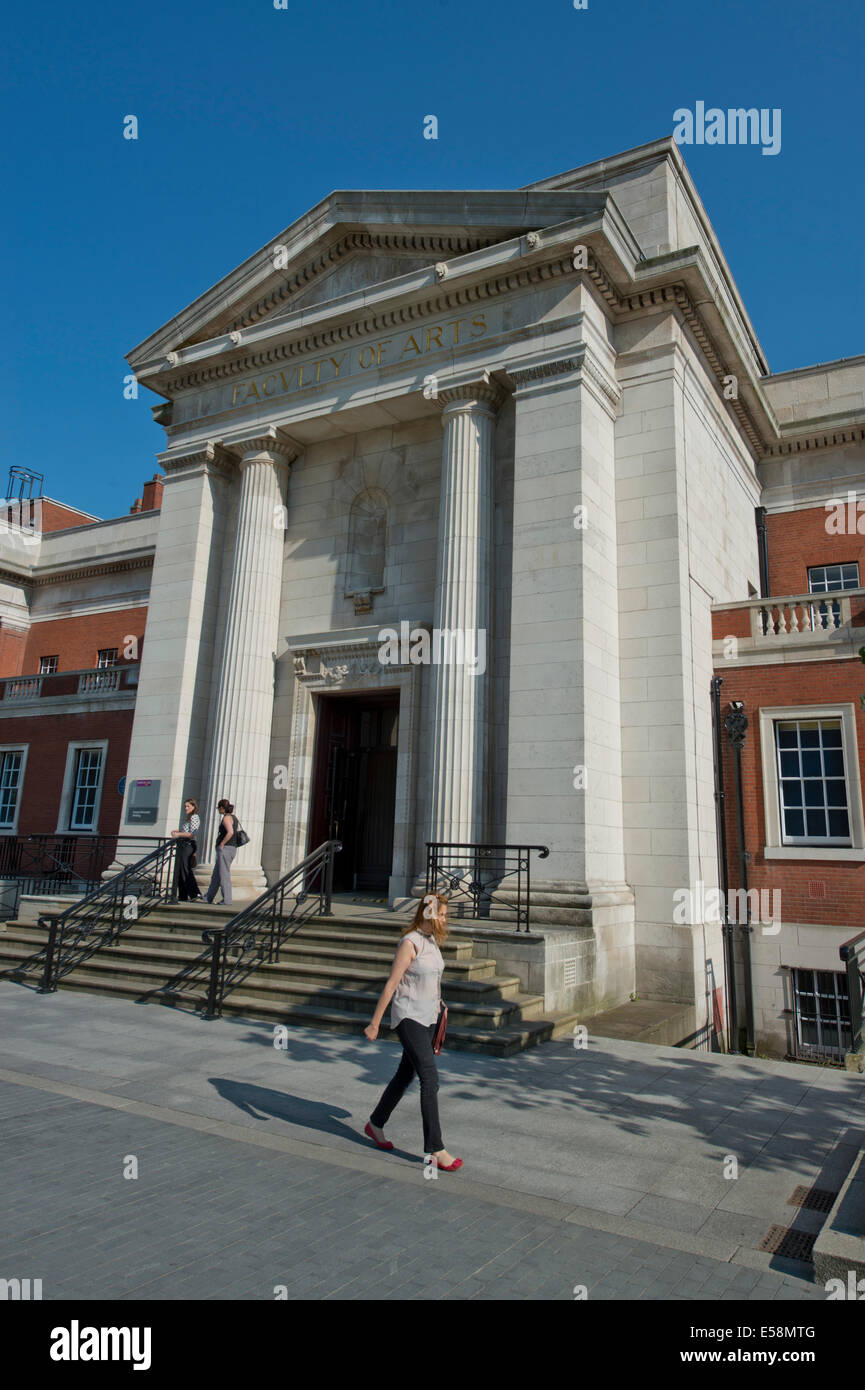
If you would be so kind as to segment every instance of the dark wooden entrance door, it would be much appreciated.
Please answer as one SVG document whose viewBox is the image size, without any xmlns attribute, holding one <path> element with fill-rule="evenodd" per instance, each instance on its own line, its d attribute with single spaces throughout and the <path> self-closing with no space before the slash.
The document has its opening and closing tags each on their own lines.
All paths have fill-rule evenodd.
<svg viewBox="0 0 865 1390">
<path fill-rule="evenodd" d="M 314 767 L 309 850 L 329 837 L 341 840 L 344 849 L 335 859 L 334 891 L 386 891 L 392 867 L 397 758 L 398 696 L 360 696 L 321 696 Z"/>
</svg>

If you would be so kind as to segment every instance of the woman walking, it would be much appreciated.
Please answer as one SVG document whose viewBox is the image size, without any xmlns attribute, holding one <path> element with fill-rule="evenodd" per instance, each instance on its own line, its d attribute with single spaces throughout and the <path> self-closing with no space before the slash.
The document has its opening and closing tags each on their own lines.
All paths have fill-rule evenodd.
<svg viewBox="0 0 865 1390">
<path fill-rule="evenodd" d="M 200 900 L 202 896 L 193 872 L 193 864 L 197 850 L 197 838 L 200 827 L 200 819 L 197 801 L 187 798 L 184 804 L 186 818 L 181 829 L 171 831 L 171 836 L 179 841 L 176 852 L 175 873 L 174 883 L 180 902 Z"/>
<path fill-rule="evenodd" d="M 433 1043 L 442 1007 L 440 985 L 444 964 L 440 949 L 446 938 L 448 901 L 444 894 L 426 894 L 419 906 L 412 923 L 403 933 L 388 980 L 379 999 L 371 1022 L 364 1031 L 368 1039 L 375 1040 L 388 1003 L 393 1000 L 390 1022 L 402 1043 L 403 1053 L 399 1066 L 364 1130 L 379 1148 L 390 1150 L 394 1145 L 384 1138 L 383 1128 L 416 1073 L 419 1078 L 424 1147 L 425 1153 L 434 1157 L 439 1169 L 454 1171 L 462 1167 L 462 1159 L 453 1157 L 444 1147 L 440 1127 L 437 1096 L 438 1080 Z"/>
<path fill-rule="evenodd" d="M 217 808 L 220 816 L 216 842 L 216 857 L 210 884 L 206 896 L 206 902 L 213 903 L 217 890 L 221 888 L 224 904 L 232 905 L 230 869 L 237 851 L 237 837 L 238 823 L 233 814 L 234 806 L 227 799 L 220 799 Z"/>
</svg>

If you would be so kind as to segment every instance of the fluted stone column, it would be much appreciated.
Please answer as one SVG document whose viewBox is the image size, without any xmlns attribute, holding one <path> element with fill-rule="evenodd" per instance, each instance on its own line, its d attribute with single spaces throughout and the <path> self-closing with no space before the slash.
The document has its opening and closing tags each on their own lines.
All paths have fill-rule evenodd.
<svg viewBox="0 0 865 1390">
<path fill-rule="evenodd" d="M 492 478 L 495 414 L 502 395 L 492 383 L 485 381 L 444 389 L 441 393 L 444 431 L 434 628 L 441 632 L 460 631 L 479 650 L 477 633 L 483 633 L 487 670 L 474 675 L 466 660 L 454 660 L 453 642 L 449 643 L 449 657 L 432 666 L 433 691 L 432 768 L 430 840 L 442 842 L 475 842 L 483 839 L 485 824 L 486 723 L 491 681 L 489 642 L 491 607 L 492 532 Z"/>
<path fill-rule="evenodd" d="M 274 682 L 273 656 L 277 648 L 284 538 L 281 520 L 290 466 L 298 451 L 272 429 L 253 438 L 226 445 L 240 460 L 240 492 L 224 640 L 211 748 L 207 802 L 206 841 L 199 857 L 212 865 L 217 827 L 217 801 L 223 797 L 235 804 L 235 813 L 249 836 L 249 844 L 238 849 L 232 870 L 233 888 L 238 899 L 262 891 L 267 884 L 261 868 L 261 852 L 268 781 Z"/>
</svg>

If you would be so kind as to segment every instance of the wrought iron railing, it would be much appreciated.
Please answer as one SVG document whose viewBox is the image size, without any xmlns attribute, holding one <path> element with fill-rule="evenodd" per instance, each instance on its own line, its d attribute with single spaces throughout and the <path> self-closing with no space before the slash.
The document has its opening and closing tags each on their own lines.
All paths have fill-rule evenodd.
<svg viewBox="0 0 865 1390">
<path fill-rule="evenodd" d="M 54 992 L 59 980 L 99 950 L 115 943 L 123 932 L 158 905 L 173 898 L 175 893 L 174 874 L 178 841 L 173 838 L 159 842 L 159 846 L 136 863 L 131 864 L 60 914 L 46 914 L 39 917 L 39 925 L 48 929 L 48 941 L 42 953 L 45 959 L 40 992 Z"/>
<path fill-rule="evenodd" d="M 859 1052 L 863 1045 L 863 995 L 865 995 L 865 930 L 839 948 L 840 959 L 846 964 L 851 1028 L 851 1051 Z"/>
<path fill-rule="evenodd" d="M 549 847 L 449 842 L 427 842 L 426 892 L 447 891 L 456 909 L 455 914 L 477 919 L 494 916 L 506 925 L 513 919 L 517 931 L 530 929 L 531 883 L 531 854 L 536 853 L 541 860 L 549 856 Z"/>
<path fill-rule="evenodd" d="M 162 840 L 154 836 L 69 834 L 0 835 L 0 879 L 15 880 L 21 892 L 43 895 L 91 892 L 101 884 L 103 871 L 117 859 L 119 851 L 142 854 L 158 847 Z"/>
<path fill-rule="evenodd" d="M 204 1016 L 209 1019 L 220 1018 L 225 996 L 235 988 L 259 965 L 277 961 L 282 943 L 296 933 L 307 919 L 314 915 L 330 915 L 335 855 L 343 848 L 338 840 L 329 840 L 324 842 L 262 895 L 223 926 L 205 929 L 201 937 L 210 948 L 210 978 Z M 171 984 L 176 985 L 187 972 L 181 972 Z"/>
</svg>

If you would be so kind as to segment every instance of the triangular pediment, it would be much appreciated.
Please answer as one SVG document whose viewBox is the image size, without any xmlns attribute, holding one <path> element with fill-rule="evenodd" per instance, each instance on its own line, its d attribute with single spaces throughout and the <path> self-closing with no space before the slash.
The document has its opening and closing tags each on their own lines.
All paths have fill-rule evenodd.
<svg viewBox="0 0 865 1390">
<path fill-rule="evenodd" d="M 152 366 L 158 357 L 315 306 L 319 306 L 450 259 L 509 240 L 518 235 L 602 210 L 609 195 L 602 192 L 488 191 L 463 192 L 339 192 L 329 196 L 134 349 L 127 357 L 134 370 Z"/>
</svg>

